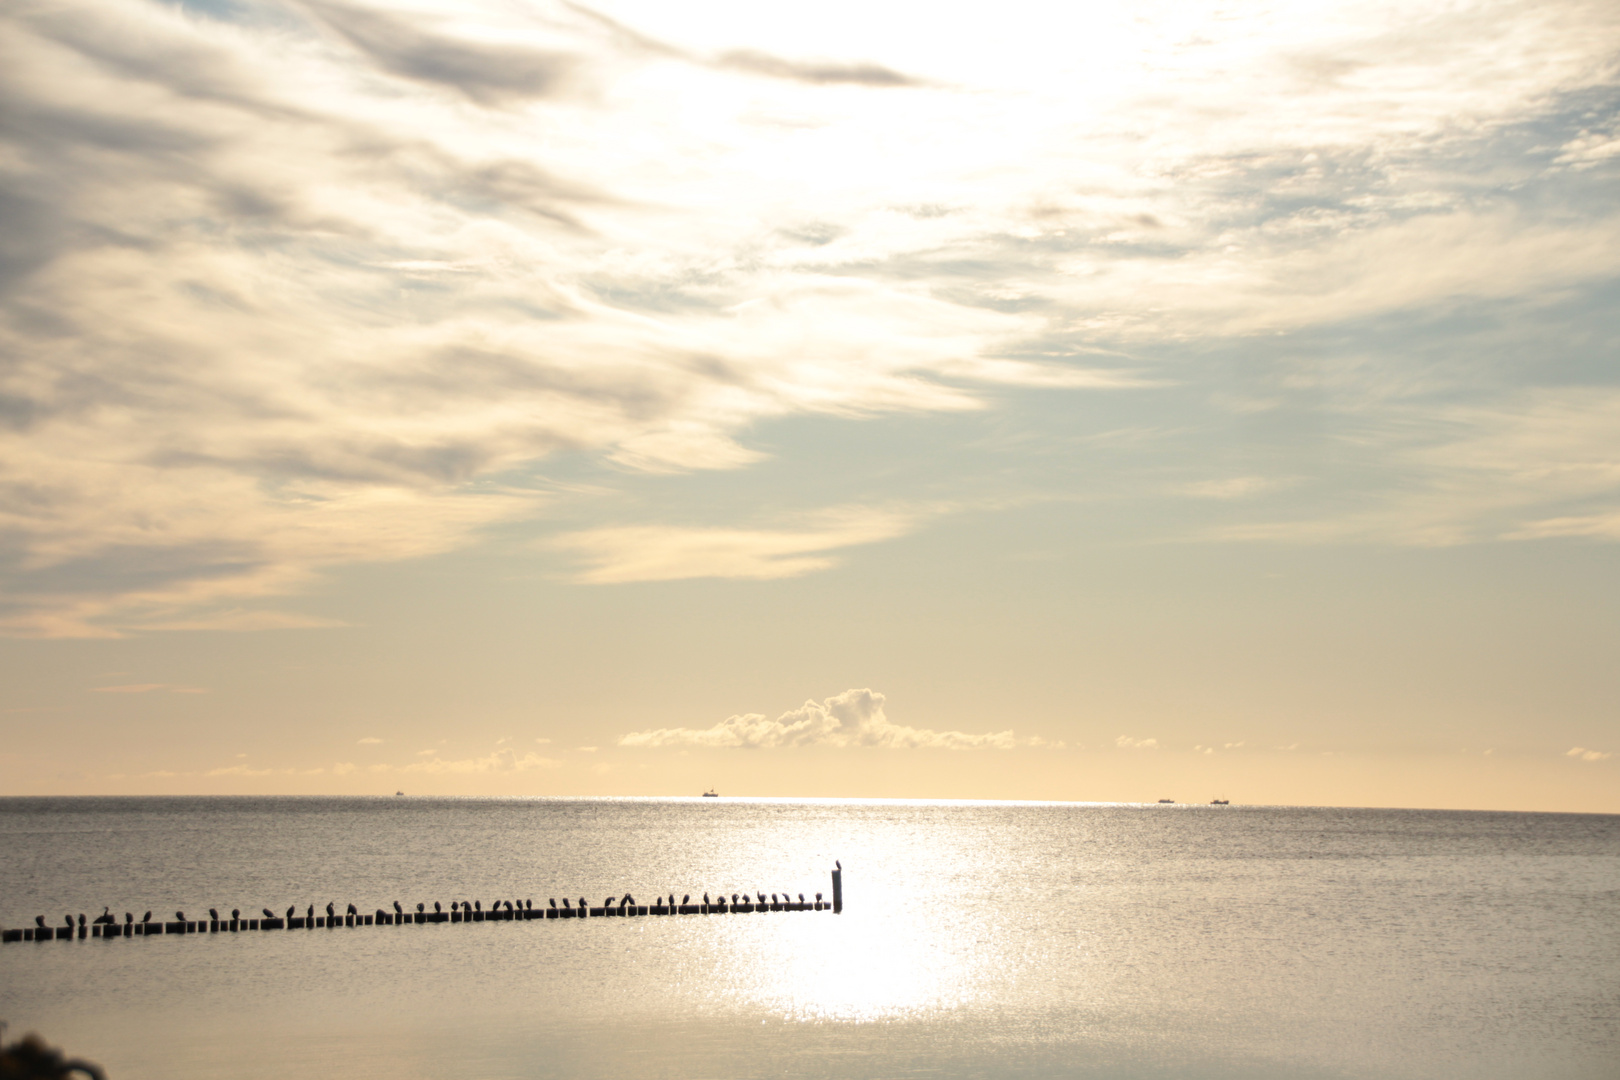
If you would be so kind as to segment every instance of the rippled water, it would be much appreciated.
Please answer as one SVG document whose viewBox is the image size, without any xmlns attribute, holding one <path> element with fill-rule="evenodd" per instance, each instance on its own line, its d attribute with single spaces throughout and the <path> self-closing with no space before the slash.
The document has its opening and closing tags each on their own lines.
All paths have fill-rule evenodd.
<svg viewBox="0 0 1620 1080">
<path fill-rule="evenodd" d="M 850 801 L 291 799 L 0 799 L 0 926 L 31 925 L 34 914 L 202 911 L 354 903 L 362 910 L 436 900 L 634 895 L 643 903 L 660 893 L 827 892 L 835 858 L 846 870 L 844 914 L 784 913 L 246 933 L 0 945 L 0 1017 L 105 1065 L 112 1080 L 227 1078 L 829 1077 L 1400 1078 L 1611 1080 L 1620 1074 L 1620 817 L 1295 808 L 967 804 Z"/>
</svg>

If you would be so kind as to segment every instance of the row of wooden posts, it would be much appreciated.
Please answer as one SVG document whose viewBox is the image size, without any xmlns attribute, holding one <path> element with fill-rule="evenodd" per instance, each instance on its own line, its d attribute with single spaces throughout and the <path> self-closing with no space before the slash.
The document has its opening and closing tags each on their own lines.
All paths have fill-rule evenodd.
<svg viewBox="0 0 1620 1080">
<path fill-rule="evenodd" d="M 503 910 L 403 911 L 391 913 L 379 909 L 372 915 L 357 914 L 223 919 L 85 924 L 82 917 L 78 925 L 0 930 L 0 941 L 10 942 L 83 939 L 87 937 L 107 939 L 149 935 L 305 929 L 474 922 L 519 921 L 597 917 L 631 917 L 706 914 L 740 914 L 773 911 L 843 911 L 841 869 L 832 871 L 833 898 L 830 902 L 775 900 L 766 903 L 754 901 L 640 905 L 629 903 L 628 896 L 618 904 L 606 903 L 600 907 L 511 907 Z"/>
</svg>

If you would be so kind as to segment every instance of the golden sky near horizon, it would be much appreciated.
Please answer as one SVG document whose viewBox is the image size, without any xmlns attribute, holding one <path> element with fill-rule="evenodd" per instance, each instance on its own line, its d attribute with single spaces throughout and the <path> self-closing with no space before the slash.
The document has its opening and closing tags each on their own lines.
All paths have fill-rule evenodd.
<svg viewBox="0 0 1620 1080">
<path fill-rule="evenodd" d="M 1341 803 L 1620 812 L 1620 184 L 1620 8 L 1601 2 L 938 5 L 306 0 L 18 0 L 0 25 L 0 793 L 235 792 L 806 795 Z"/>
</svg>

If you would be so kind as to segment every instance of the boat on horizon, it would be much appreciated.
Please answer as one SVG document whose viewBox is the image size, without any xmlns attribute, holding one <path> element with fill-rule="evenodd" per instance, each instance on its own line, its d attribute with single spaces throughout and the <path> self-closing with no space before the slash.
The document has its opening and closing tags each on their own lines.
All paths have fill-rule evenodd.
<svg viewBox="0 0 1620 1080">
<path fill-rule="evenodd" d="M 703 793 L 702 797 L 709 798 L 718 798 L 719 796 L 717 791 L 711 788 L 711 789 Z"/>
<path fill-rule="evenodd" d="M 1230 804 L 1230 800 L 1221 798 L 1211 799 L 1211 805 L 1225 806 Z"/>
</svg>

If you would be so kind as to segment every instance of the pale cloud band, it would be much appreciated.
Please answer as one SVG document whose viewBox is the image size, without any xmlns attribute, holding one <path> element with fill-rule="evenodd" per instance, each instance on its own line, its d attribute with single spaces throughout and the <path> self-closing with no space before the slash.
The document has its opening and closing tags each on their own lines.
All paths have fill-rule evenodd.
<svg viewBox="0 0 1620 1080">
<path fill-rule="evenodd" d="M 806 747 L 961 750 L 1061 746 L 1036 737 L 1017 737 L 1012 730 L 978 734 L 917 728 L 895 724 L 885 717 L 885 696 L 870 689 L 852 689 L 819 702 L 813 700 L 772 720 L 761 714 L 734 715 L 707 728 L 664 728 L 628 733 L 617 741 L 618 746 L 630 748 L 655 748 L 678 747 L 766 749 Z"/>
</svg>

